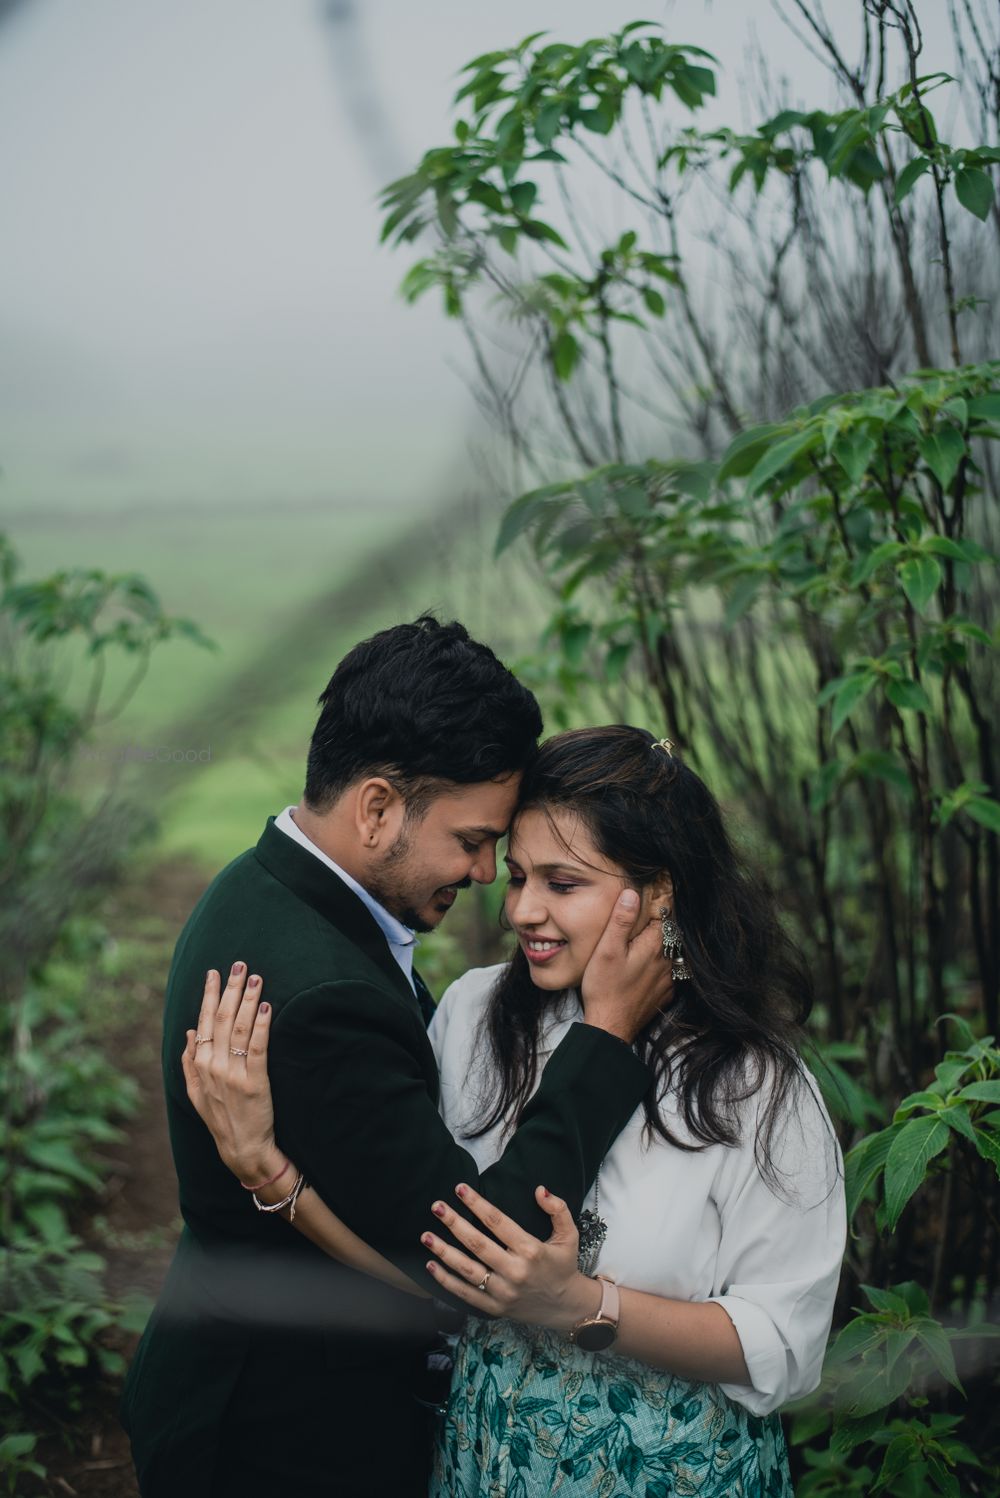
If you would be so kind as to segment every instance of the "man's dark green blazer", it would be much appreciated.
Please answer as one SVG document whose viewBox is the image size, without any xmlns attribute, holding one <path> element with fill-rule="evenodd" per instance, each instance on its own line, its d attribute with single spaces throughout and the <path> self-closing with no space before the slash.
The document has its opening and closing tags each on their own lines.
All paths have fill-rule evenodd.
<svg viewBox="0 0 1000 1498">
<path fill-rule="evenodd" d="M 420 1234 L 436 1224 L 429 1206 L 438 1197 L 454 1202 L 455 1183 L 466 1180 L 532 1232 L 547 1237 L 551 1225 L 533 1198 L 542 1182 L 578 1212 L 602 1158 L 649 1086 L 650 1074 L 628 1047 L 596 1028 L 576 1023 L 548 1062 L 538 1090 L 501 1160 L 482 1173 L 439 1118 L 437 1068 L 416 998 L 371 914 L 334 872 L 269 820 L 259 842 L 219 874 L 192 913 L 178 941 L 167 987 L 163 1061 L 170 1130 L 185 1226 L 167 1281 L 129 1372 L 122 1409 L 144 1495 L 196 1498 L 230 1492 L 359 1495 L 426 1493 L 426 1447 L 411 1377 L 434 1331 L 431 1305 L 336 1265 L 284 1220 L 262 1214 L 218 1158 L 212 1139 L 187 1100 L 180 1063 L 186 1030 L 196 1025 L 206 970 L 243 960 L 263 976 L 263 994 L 273 1007 L 269 1065 L 279 1142 L 330 1206 L 357 1234 L 431 1291 Z"/>
</svg>

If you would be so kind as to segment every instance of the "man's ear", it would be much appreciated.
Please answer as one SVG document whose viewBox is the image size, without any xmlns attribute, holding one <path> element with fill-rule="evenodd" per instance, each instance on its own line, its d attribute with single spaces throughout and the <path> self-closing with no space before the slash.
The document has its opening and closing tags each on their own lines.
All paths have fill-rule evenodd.
<svg viewBox="0 0 1000 1498">
<path fill-rule="evenodd" d="M 669 874 L 665 873 L 651 886 L 651 904 L 654 909 L 672 914 L 674 903 L 674 892 L 672 879 Z"/>
<path fill-rule="evenodd" d="M 378 847 L 386 835 L 388 820 L 392 820 L 391 813 L 398 805 L 400 798 L 394 787 L 382 777 L 372 777 L 362 782 L 357 790 L 355 800 L 355 823 L 362 846 L 373 849 Z"/>
</svg>

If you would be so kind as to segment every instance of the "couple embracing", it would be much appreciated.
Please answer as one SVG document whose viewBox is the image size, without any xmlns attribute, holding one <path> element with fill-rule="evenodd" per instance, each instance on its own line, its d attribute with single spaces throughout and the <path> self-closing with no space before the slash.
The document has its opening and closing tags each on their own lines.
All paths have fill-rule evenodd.
<svg viewBox="0 0 1000 1498">
<path fill-rule="evenodd" d="M 798 1052 L 811 984 L 764 885 L 737 857 L 714 797 L 665 740 L 626 725 L 578 730 L 537 743 L 542 723 L 533 695 L 461 626 L 425 619 L 384 631 L 347 654 L 322 695 L 301 802 L 270 818 L 258 843 L 217 875 L 180 934 L 167 988 L 163 1067 L 184 1229 L 162 1293 L 130 1370 L 122 1408 L 145 1498 L 517 1498 L 691 1494 L 712 1498 L 788 1498 L 792 1490 L 777 1408 L 818 1384 L 845 1240 L 842 1170 L 830 1120 Z M 506 836 L 511 961 L 461 976 L 435 1006 L 414 964 L 417 934 L 436 928 L 463 887 L 495 879 L 498 845 Z"/>
</svg>

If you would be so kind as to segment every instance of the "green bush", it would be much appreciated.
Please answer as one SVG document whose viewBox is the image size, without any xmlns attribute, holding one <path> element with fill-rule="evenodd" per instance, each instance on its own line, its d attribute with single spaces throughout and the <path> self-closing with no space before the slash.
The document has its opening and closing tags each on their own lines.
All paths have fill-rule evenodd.
<svg viewBox="0 0 1000 1498">
<path fill-rule="evenodd" d="M 0 537 L 0 938 L 5 953 L 0 975 L 0 1481 L 13 1493 L 22 1474 L 45 1475 L 34 1456 L 37 1435 L 24 1427 L 48 1421 L 52 1409 L 79 1409 L 83 1392 L 95 1375 L 120 1373 L 121 1359 L 102 1334 L 135 1324 L 136 1307 L 111 1303 L 104 1285 L 102 1257 L 87 1250 L 77 1230 L 102 1186 L 101 1146 L 120 1139 L 117 1123 L 136 1107 L 136 1086 L 105 1058 L 100 1040 L 108 1019 L 93 1010 L 108 969 L 106 934 L 89 912 L 116 879 L 149 824 L 136 807 L 87 794 L 74 780 L 74 762 L 98 720 L 106 651 L 122 650 L 136 658 L 140 678 L 151 648 L 176 632 L 198 638 L 192 625 L 167 619 L 141 578 L 111 578 L 95 571 L 65 572 L 40 582 L 20 582 L 15 555 Z M 65 675 L 66 648 L 76 646 L 90 680 L 74 695 Z"/>
<path fill-rule="evenodd" d="M 781 108 L 752 133 L 692 124 L 718 85 L 712 56 L 641 21 L 574 46 L 536 35 L 467 66 L 453 138 L 385 191 L 385 236 L 400 244 L 435 239 L 402 284 L 410 299 L 436 287 L 469 336 L 479 395 L 505 441 L 512 491 L 497 547 L 515 546 L 552 600 L 547 634 L 525 667 L 556 723 L 646 715 L 688 755 L 747 827 L 816 974 L 815 1069 L 844 1138 L 852 1225 L 840 1318 L 822 1394 L 791 1419 L 802 1493 L 1000 1493 L 995 1432 L 987 1433 L 997 1394 L 986 1306 L 996 1304 L 1000 1208 L 1000 812 L 997 572 L 1000 381 L 995 318 L 997 121 L 973 5 L 951 16 L 968 75 L 959 83 L 925 67 L 915 7 L 861 5 L 862 60 L 850 65 L 817 5 L 798 7 L 844 98 L 835 110 Z M 927 98 L 942 86 L 962 89 L 981 138 L 964 146 L 945 142 Z M 487 355 L 482 324 L 500 319 L 509 352 Z M 965 1389 L 961 1359 L 986 1348 L 988 1367 Z M 602 231 L 601 191 L 617 227 Z"/>
</svg>

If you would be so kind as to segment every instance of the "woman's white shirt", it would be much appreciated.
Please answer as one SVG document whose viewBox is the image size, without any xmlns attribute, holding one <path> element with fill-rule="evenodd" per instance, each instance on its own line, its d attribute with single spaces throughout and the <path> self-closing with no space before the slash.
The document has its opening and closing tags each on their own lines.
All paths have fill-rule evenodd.
<svg viewBox="0 0 1000 1498">
<path fill-rule="evenodd" d="M 761 1416 L 818 1386 L 847 1236 L 841 1155 L 814 1079 L 803 1067 L 803 1084 L 794 1103 L 784 1108 L 773 1135 L 772 1156 L 781 1178 L 777 1190 L 762 1178 L 755 1155 L 756 1119 L 766 1099 L 768 1082 L 741 1110 L 741 1141 L 735 1146 L 712 1145 L 693 1152 L 644 1136 L 645 1110 L 638 1108 L 606 1155 L 599 1177 L 600 1214 L 609 1227 L 597 1267 L 623 1287 L 687 1301 L 715 1301 L 724 1308 L 738 1331 L 751 1385 L 721 1384 L 724 1393 Z M 451 1132 L 484 1168 L 497 1161 L 506 1145 L 501 1126 L 474 1140 L 463 1138 L 488 1091 L 489 1051 L 479 1029 L 500 966 L 470 970 L 447 989 L 428 1030 L 441 1074 L 441 1113 Z M 573 1021 L 583 1019 L 578 997 L 569 992 L 558 999 L 539 1045 L 539 1072 Z M 691 1138 L 669 1097 L 663 1107 L 677 1139 Z M 584 1205 L 594 1206 L 593 1187 Z"/>
</svg>

